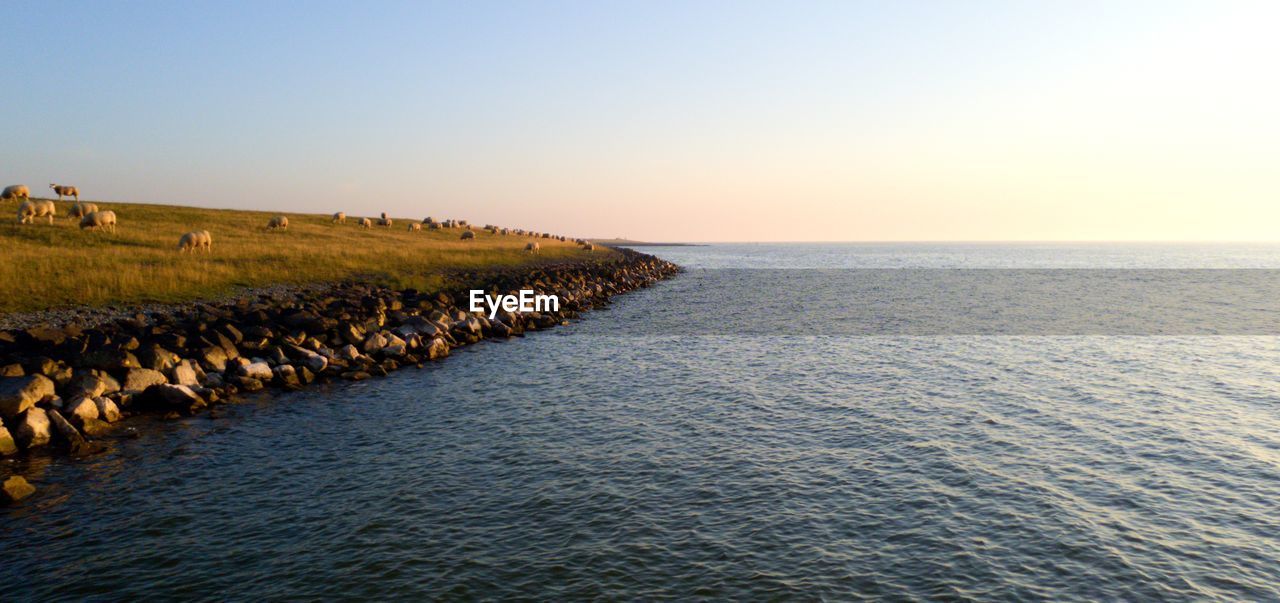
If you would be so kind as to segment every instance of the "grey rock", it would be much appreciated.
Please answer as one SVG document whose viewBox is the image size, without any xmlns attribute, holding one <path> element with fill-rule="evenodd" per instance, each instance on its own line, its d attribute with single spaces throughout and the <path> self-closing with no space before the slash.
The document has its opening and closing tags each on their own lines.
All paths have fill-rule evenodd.
<svg viewBox="0 0 1280 603">
<path fill-rule="evenodd" d="M 32 407 L 38 402 L 55 395 L 55 387 L 53 381 L 42 375 L 31 375 L 23 377 L 0 379 L 0 416 L 11 418 L 20 414 Z"/>
<path fill-rule="evenodd" d="M 168 379 L 160 371 L 146 368 L 137 368 L 128 370 L 122 389 L 125 392 L 138 393 L 146 390 L 153 385 L 168 383 Z"/>
<path fill-rule="evenodd" d="M 35 487 L 30 485 L 23 477 L 15 475 L 6 479 L 0 487 L 0 503 L 6 504 L 13 504 L 31 495 L 36 491 Z"/>
<path fill-rule="evenodd" d="M 12 434 L 17 444 L 25 450 L 47 445 L 52 437 L 51 425 L 47 412 L 39 407 L 34 407 L 27 410 L 23 415 L 18 418 Z"/>
</svg>

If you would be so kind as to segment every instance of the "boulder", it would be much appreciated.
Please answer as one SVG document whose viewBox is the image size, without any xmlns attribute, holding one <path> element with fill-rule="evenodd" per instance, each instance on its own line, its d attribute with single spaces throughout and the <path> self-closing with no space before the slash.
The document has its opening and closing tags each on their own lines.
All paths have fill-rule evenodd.
<svg viewBox="0 0 1280 603">
<path fill-rule="evenodd" d="M 38 406 L 29 409 L 17 419 L 12 434 L 17 444 L 23 449 L 30 449 L 46 445 L 50 442 L 52 435 L 51 425 L 46 411 Z"/>
<path fill-rule="evenodd" d="M 248 392 L 253 392 L 261 390 L 265 387 L 261 381 L 252 377 L 242 376 L 232 377 L 229 382 L 241 391 Z"/>
<path fill-rule="evenodd" d="M 97 420 L 100 414 L 98 406 L 92 397 L 82 396 L 67 403 L 64 411 L 68 419 L 74 423 L 81 424 L 86 420 L 92 419 Z"/>
<path fill-rule="evenodd" d="M 426 351 L 427 359 L 433 360 L 449 356 L 449 345 L 441 338 L 437 337 L 432 339 L 431 341 L 427 346 Z"/>
<path fill-rule="evenodd" d="M 152 344 L 142 348 L 138 355 L 139 360 L 144 368 L 162 372 L 167 372 L 177 365 L 181 359 L 178 355 L 158 345 Z"/>
<path fill-rule="evenodd" d="M 50 410 L 47 415 L 59 439 L 68 449 L 69 453 L 76 456 L 91 453 L 94 449 L 80 431 L 65 418 L 62 414 L 55 410 Z"/>
<path fill-rule="evenodd" d="M 286 364 L 282 364 L 273 369 L 274 382 L 279 386 L 290 389 L 300 389 L 302 384 L 296 370 L 292 365 Z"/>
<path fill-rule="evenodd" d="M 324 371 L 328 364 L 328 360 L 323 356 L 319 354 L 298 346 L 290 346 L 288 349 L 289 353 L 301 366 L 305 366 L 313 372 L 318 373 Z"/>
<path fill-rule="evenodd" d="M 362 343 L 364 339 L 363 331 L 357 326 L 348 322 L 342 322 L 337 328 L 338 336 L 348 344 L 355 345 Z"/>
<path fill-rule="evenodd" d="M 271 380 L 273 377 L 273 372 L 271 366 L 266 362 L 254 362 L 248 365 L 240 367 L 237 371 L 237 375 L 259 380 Z"/>
<path fill-rule="evenodd" d="M 116 404 L 112 400 L 105 398 L 100 397 L 92 399 L 99 410 L 99 418 L 109 423 L 113 423 L 120 420 L 122 416 Z"/>
<path fill-rule="evenodd" d="M 5 456 L 14 454 L 18 452 L 17 444 L 12 435 L 4 425 L 0 423 L 0 456 Z"/>
<path fill-rule="evenodd" d="M 8 378 L 0 378 L 0 416 L 7 418 L 15 417 L 33 406 L 38 402 L 55 395 L 55 387 L 53 381 L 42 375 L 31 375 L 26 377 Z"/>
<path fill-rule="evenodd" d="M 67 395 L 72 398 L 80 396 L 97 397 L 102 395 L 106 392 L 108 384 L 102 377 L 93 372 L 84 372 L 78 371 L 66 388 Z"/>
<path fill-rule="evenodd" d="M 0 503 L 6 504 L 12 504 L 21 500 L 31 495 L 36 491 L 35 487 L 30 485 L 23 477 L 14 475 L 6 479 L 0 487 Z"/>
<path fill-rule="evenodd" d="M 207 403 L 191 388 L 185 385 L 157 384 L 148 388 L 140 398 L 140 402 L 151 408 L 176 411 L 184 413 L 190 413 L 204 407 Z"/>
<path fill-rule="evenodd" d="M 122 391 L 132 393 L 136 393 L 144 391 L 154 385 L 168 383 L 168 380 L 163 373 L 157 370 L 145 368 L 135 368 L 128 371 L 126 375 L 125 381 L 122 387 Z"/>
<path fill-rule="evenodd" d="M 336 355 L 337 358 L 348 361 L 353 361 L 360 357 L 359 351 L 352 345 L 348 344 L 337 350 Z"/>
<path fill-rule="evenodd" d="M 120 349 L 98 349 L 87 352 L 80 357 L 79 365 L 104 370 L 123 370 L 131 368 L 141 368 L 141 364 L 136 357 L 128 351 Z"/>
<path fill-rule="evenodd" d="M 201 384 L 195 368 L 190 360 L 184 360 L 173 367 L 170 373 L 170 379 L 172 383 L 189 386 L 195 386 Z"/>
<path fill-rule="evenodd" d="M 210 370 L 218 372 L 222 372 L 226 370 L 226 366 L 228 359 L 226 352 L 220 347 L 216 346 L 207 346 L 200 351 L 197 355 L 197 359 L 205 366 L 206 370 Z"/>
<path fill-rule="evenodd" d="M 385 336 L 380 333 L 371 333 L 361 345 L 361 352 L 368 354 L 386 347 L 390 343 Z"/>
</svg>

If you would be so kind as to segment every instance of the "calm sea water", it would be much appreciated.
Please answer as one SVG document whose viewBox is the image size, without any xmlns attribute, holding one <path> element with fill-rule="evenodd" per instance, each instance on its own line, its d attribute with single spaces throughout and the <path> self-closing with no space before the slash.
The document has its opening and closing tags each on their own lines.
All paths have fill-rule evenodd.
<svg viewBox="0 0 1280 603">
<path fill-rule="evenodd" d="M 673 281 L 620 298 L 611 308 L 552 332 L 475 346 L 442 363 L 376 380 L 248 401 L 213 417 L 147 424 L 140 439 L 116 441 L 110 454 L 83 460 L 40 461 L 21 468 L 42 491 L 20 507 L 0 510 L 0 592 L 6 600 L 137 596 L 248 599 L 267 597 L 630 599 L 829 599 L 1280 600 L 1280 338 L 1273 336 L 830 335 L 708 328 L 708 320 L 749 327 L 761 318 L 746 310 L 717 314 L 715 303 L 778 284 L 775 269 L 762 284 L 746 269 L 981 268 L 1280 268 L 1280 249 L 1262 245 L 918 245 L 734 245 L 647 249 L 690 268 Z M 788 300 L 788 316 L 827 311 Z M 838 286 L 840 279 L 799 278 L 804 287 Z"/>
</svg>

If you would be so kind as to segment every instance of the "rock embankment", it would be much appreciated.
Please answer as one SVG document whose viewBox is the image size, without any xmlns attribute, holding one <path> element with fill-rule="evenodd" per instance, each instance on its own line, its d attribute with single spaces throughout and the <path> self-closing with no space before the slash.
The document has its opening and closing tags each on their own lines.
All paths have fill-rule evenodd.
<svg viewBox="0 0 1280 603">
<path fill-rule="evenodd" d="M 556 326 L 622 292 L 645 287 L 680 270 L 676 265 L 625 249 L 621 259 L 455 274 L 448 281 L 458 285 L 431 293 L 355 283 L 303 289 L 286 296 L 266 295 L 142 313 L 92 326 L 37 326 L 0 332 L 0 456 L 41 450 L 79 455 L 96 451 L 94 439 L 111 432 L 113 424 L 132 414 L 149 413 L 173 417 L 192 414 L 241 393 L 270 389 L 291 390 L 325 380 L 361 380 L 448 356 L 451 350 L 489 338 L 505 338 Z M 560 297 L 559 312 L 518 313 L 499 310 L 494 319 L 466 308 L 470 288 L 494 294 L 515 294 L 523 288 Z"/>
</svg>

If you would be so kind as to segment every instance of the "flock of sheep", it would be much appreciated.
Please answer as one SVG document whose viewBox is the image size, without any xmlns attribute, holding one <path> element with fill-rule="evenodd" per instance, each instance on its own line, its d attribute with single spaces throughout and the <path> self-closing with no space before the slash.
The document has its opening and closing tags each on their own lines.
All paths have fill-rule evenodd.
<svg viewBox="0 0 1280 603">
<path fill-rule="evenodd" d="M 117 216 L 111 210 L 100 210 L 96 204 L 79 201 L 78 187 L 49 184 L 61 201 L 65 197 L 71 197 L 76 200 L 69 213 L 70 218 L 80 218 L 79 227 L 83 230 L 99 230 L 115 233 Z M 3 189 L 0 200 L 21 200 L 17 210 L 18 224 L 33 224 L 36 218 L 46 218 L 52 226 L 56 212 L 56 206 L 52 200 L 30 200 L 30 189 L 24 185 L 12 185 Z M 475 239 L 476 235 L 466 220 L 450 220 L 436 221 L 430 216 L 419 222 L 409 222 L 408 232 L 421 232 L 424 227 L 429 230 L 448 229 L 463 229 L 459 239 L 466 241 Z M 180 237 L 177 247 L 179 252 L 211 251 L 212 238 L 207 229 L 185 233 Z M 511 235 L 569 241 L 566 236 L 486 225 L 482 228 L 494 235 Z M 393 221 L 384 211 L 379 219 L 359 218 L 358 225 L 365 228 L 393 226 Z M 281 215 L 270 218 L 266 226 L 267 230 L 287 230 L 289 225 L 288 217 Z M 540 253 L 540 244 L 536 241 L 530 241 L 523 250 L 530 253 Z M 347 217 L 343 211 L 332 215 L 332 224 L 345 224 Z M 586 251 L 594 251 L 594 245 L 584 239 L 572 239 Z"/>
</svg>

